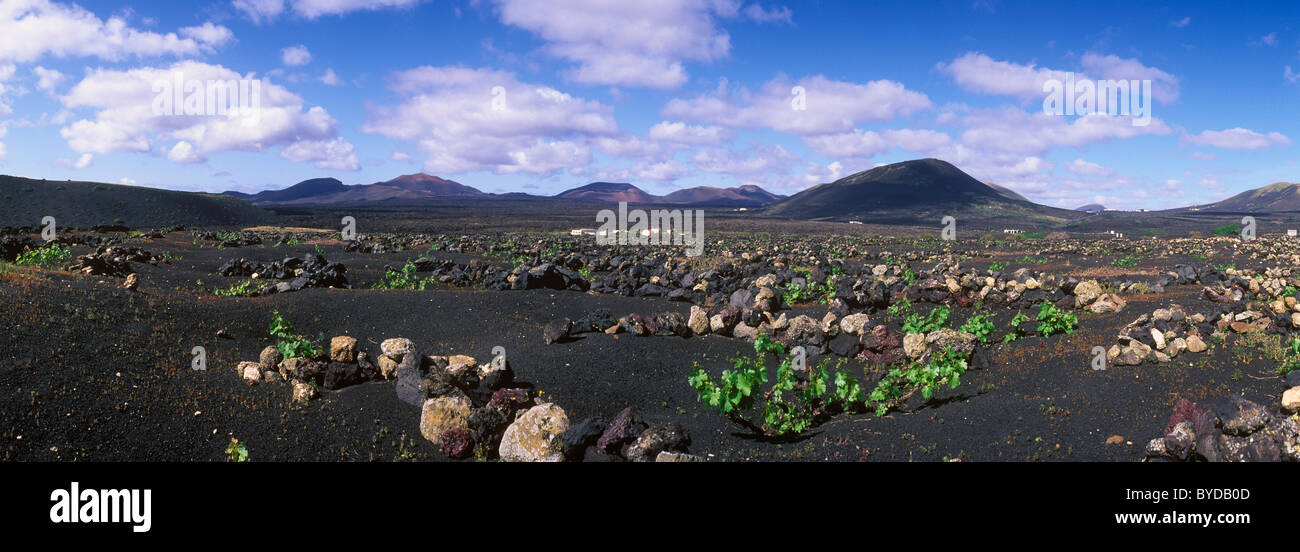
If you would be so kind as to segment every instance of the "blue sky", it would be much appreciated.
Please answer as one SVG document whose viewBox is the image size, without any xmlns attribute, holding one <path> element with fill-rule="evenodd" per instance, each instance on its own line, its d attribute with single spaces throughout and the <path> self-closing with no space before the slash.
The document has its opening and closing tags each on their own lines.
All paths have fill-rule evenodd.
<svg viewBox="0 0 1300 552">
<path fill-rule="evenodd" d="M 884 163 L 923 157 L 945 158 L 983 181 L 1003 184 L 1041 203 L 1069 208 L 1096 201 L 1118 209 L 1163 208 L 1208 202 L 1272 182 L 1300 180 L 1294 154 L 1300 131 L 1300 11 L 1284 2 L 1237 5 L 959 1 L 933 2 L 788 2 L 729 0 L 233 0 L 207 2 L 0 0 L 0 173 L 42 178 L 90 180 L 204 191 L 279 189 L 308 178 L 331 176 L 353 185 L 416 172 L 436 174 L 488 191 L 556 192 L 597 180 L 628 181 L 656 194 L 690 186 L 756 184 L 787 194 Z M 1152 120 L 1141 128 L 1122 115 L 1056 116 L 1044 113 L 1042 83 L 1068 72 L 1082 79 L 1136 79 L 1153 81 Z M 256 121 L 205 113 L 172 115 L 155 112 L 155 84 L 180 74 L 184 81 L 258 81 L 261 93 Z M 803 110 L 792 105 L 794 87 L 802 87 Z"/>
</svg>

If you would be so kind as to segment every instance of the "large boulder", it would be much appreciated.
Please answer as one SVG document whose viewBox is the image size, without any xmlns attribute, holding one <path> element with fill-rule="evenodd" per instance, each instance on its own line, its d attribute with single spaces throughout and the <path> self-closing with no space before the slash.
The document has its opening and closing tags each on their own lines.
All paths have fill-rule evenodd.
<svg viewBox="0 0 1300 552">
<path fill-rule="evenodd" d="M 600 452 L 608 454 L 620 454 L 623 446 L 631 443 L 648 427 L 635 413 L 632 407 L 627 407 L 618 413 L 605 431 L 596 442 L 596 447 Z"/>
<path fill-rule="evenodd" d="M 382 354 L 396 361 L 400 362 L 406 354 L 415 351 L 415 345 L 410 339 L 402 338 L 391 338 L 383 341 L 380 345 Z"/>
<path fill-rule="evenodd" d="M 423 404 L 420 421 L 420 431 L 425 438 L 436 445 L 441 445 L 444 433 L 452 429 L 468 427 L 468 419 L 473 409 L 472 405 L 468 399 L 462 395 L 456 394 L 452 394 L 426 400 Z"/>
<path fill-rule="evenodd" d="M 1074 288 L 1075 302 L 1076 308 L 1083 308 L 1087 306 L 1097 299 L 1103 292 L 1099 283 L 1096 280 L 1090 279 L 1079 282 Z"/>
<path fill-rule="evenodd" d="M 564 411 L 558 406 L 549 403 L 533 407 L 516 419 L 506 430 L 502 437 L 499 453 L 502 460 L 509 462 L 558 462 L 564 460 L 564 450 L 565 436 L 569 428 L 569 421 Z"/>
<path fill-rule="evenodd" d="M 350 363 L 355 361 L 356 357 L 356 349 L 357 339 L 349 336 L 335 336 L 330 343 L 330 361 L 337 362 Z"/>
<path fill-rule="evenodd" d="M 654 461 L 659 453 L 667 450 L 683 451 L 690 443 L 690 438 L 685 429 L 678 422 L 669 422 L 667 424 L 646 430 L 640 434 L 634 443 L 627 449 L 627 459 L 636 462 L 645 462 Z"/>
</svg>

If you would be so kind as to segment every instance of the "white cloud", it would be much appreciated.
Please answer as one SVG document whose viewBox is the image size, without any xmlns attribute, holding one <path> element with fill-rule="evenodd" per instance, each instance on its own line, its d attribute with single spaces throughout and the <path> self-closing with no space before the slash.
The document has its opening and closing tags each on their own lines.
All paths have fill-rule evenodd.
<svg viewBox="0 0 1300 552">
<path fill-rule="evenodd" d="M 425 66 L 397 73 L 391 78 L 389 88 L 403 98 L 396 105 L 372 106 L 370 119 L 362 126 L 362 131 L 413 142 L 425 157 L 425 170 L 443 174 L 482 171 L 501 173 L 551 174 L 560 170 L 590 163 L 590 144 L 600 138 L 623 138 L 609 106 L 575 97 L 546 86 L 520 82 L 512 73 L 487 69 Z"/>
<path fill-rule="evenodd" d="M 1191 16 L 1186 16 L 1181 19 L 1175 20 L 1171 22 L 1171 25 L 1178 28 L 1184 28 L 1188 26 L 1191 22 Z"/>
<path fill-rule="evenodd" d="M 1085 53 L 1081 61 L 1083 66 L 1094 78 L 1118 80 L 1152 80 L 1152 94 L 1155 99 L 1162 102 L 1171 102 L 1176 101 L 1180 93 L 1178 78 L 1157 68 L 1146 66 L 1136 59 L 1126 59 L 1113 55 L 1103 55 L 1092 53 Z"/>
<path fill-rule="evenodd" d="M 695 146 L 702 145 L 716 145 L 732 139 L 735 133 L 730 130 L 719 126 L 703 125 L 691 125 L 681 122 L 663 121 L 654 125 L 649 129 L 648 137 L 655 140 L 661 140 L 669 143 Z"/>
<path fill-rule="evenodd" d="M 889 144 L 914 153 L 926 153 L 935 151 L 948 145 L 952 142 L 952 138 L 946 133 L 925 129 L 898 129 L 882 131 L 882 135 Z"/>
<path fill-rule="evenodd" d="M 283 158 L 296 162 L 313 162 L 316 168 L 334 170 L 355 171 L 360 169 L 359 159 L 354 152 L 354 145 L 341 138 L 335 138 L 330 140 L 298 141 L 284 148 L 280 154 Z"/>
<path fill-rule="evenodd" d="M 224 26 L 216 25 L 211 22 L 205 22 L 202 26 L 184 27 L 178 30 L 181 35 L 198 41 L 199 42 L 214 47 L 218 47 L 226 44 L 234 40 L 234 35 L 232 31 Z"/>
<path fill-rule="evenodd" d="M 1089 162 L 1082 159 L 1076 159 L 1064 167 L 1069 171 L 1075 174 L 1083 176 L 1108 176 L 1113 174 L 1113 170 L 1095 163 Z"/>
<path fill-rule="evenodd" d="M 736 17 L 739 4 L 726 0 L 659 0 L 652 2 L 614 2 L 599 0 L 494 0 L 503 23 L 531 31 L 545 42 L 544 52 L 577 64 L 565 74 L 569 78 L 580 83 L 667 89 L 677 89 L 689 79 L 683 62 L 709 62 L 726 57 L 730 50 L 730 35 L 716 25 L 717 17 Z M 745 12 L 747 18 L 763 17 L 778 20 L 788 16 L 788 10 L 769 12 L 761 9 Z"/>
<path fill-rule="evenodd" d="M 786 6 L 777 7 L 770 9 L 766 9 L 757 3 L 753 3 L 746 6 L 742 11 L 744 16 L 756 22 L 763 23 L 781 22 L 788 23 L 792 23 L 793 12 Z"/>
<path fill-rule="evenodd" d="M 357 11 L 369 11 L 394 8 L 408 8 L 416 5 L 423 0 L 288 0 L 233 0 L 232 5 L 255 23 L 259 24 L 271 22 L 285 13 L 286 9 L 291 9 L 295 15 L 308 19 L 315 19 L 323 16 L 342 15 Z"/>
<path fill-rule="evenodd" d="M 1153 118 L 1147 126 L 1133 126 L 1129 118 L 1098 113 L 1073 118 L 1051 115 L 1039 111 L 1029 112 L 1014 108 L 974 110 L 962 119 L 962 124 L 967 127 L 959 139 L 963 145 L 982 152 L 1001 152 L 1020 155 L 1040 155 L 1055 147 L 1081 147 L 1089 144 L 1148 135 L 1163 135 L 1172 132 L 1161 119 Z"/>
<path fill-rule="evenodd" d="M 1290 143 L 1289 137 L 1277 132 L 1261 133 L 1251 130 L 1238 127 L 1220 131 L 1206 130 L 1197 135 L 1184 135 L 1181 140 L 1186 143 L 1216 147 L 1225 149 L 1240 150 L 1258 149 L 1277 144 L 1285 145 Z"/>
<path fill-rule="evenodd" d="M 863 131 L 855 128 L 853 132 L 803 137 L 803 141 L 815 152 L 821 155 L 836 159 L 853 158 L 869 158 L 888 151 L 890 145 L 880 135 L 873 131 Z"/>
<path fill-rule="evenodd" d="M 284 11 L 286 6 L 283 0 L 234 0 L 233 7 L 242 12 L 255 23 L 259 24 L 271 21 L 279 17 Z"/>
<path fill-rule="evenodd" d="M 753 143 L 741 151 L 718 148 L 706 148 L 695 153 L 691 158 L 697 169 L 707 172 L 731 175 L 745 181 L 762 181 L 771 176 L 788 174 L 791 167 L 797 158 L 779 145 L 772 145 Z"/>
<path fill-rule="evenodd" d="M 92 70 L 60 99 L 68 109 L 94 108 L 94 119 L 80 119 L 62 128 L 60 132 L 70 148 L 78 153 L 153 152 L 159 142 L 158 152 L 179 163 L 196 163 L 214 153 L 232 151 L 263 151 L 267 148 L 298 145 L 294 157 L 342 167 L 351 165 L 351 149 L 338 143 L 324 149 L 319 144 L 337 140 L 337 123 L 322 107 L 305 108 L 302 98 L 264 79 L 260 80 L 260 107 L 237 116 L 168 114 L 155 111 L 155 83 L 173 81 L 176 75 L 198 82 L 253 80 L 253 75 L 242 75 L 221 66 L 189 61 L 162 68 L 140 68 L 128 70 Z M 339 156 L 329 161 L 302 153 L 308 151 Z M 177 141 L 169 148 L 162 148 L 161 142 Z"/>
<path fill-rule="evenodd" d="M 728 96 L 724 83 L 716 93 L 689 99 L 673 99 L 661 110 L 664 117 L 713 123 L 735 128 L 756 128 L 765 127 L 782 132 L 804 135 L 850 132 L 859 122 L 892 120 L 931 107 L 930 99 L 924 94 L 906 89 L 901 83 L 885 80 L 871 81 L 863 84 L 831 80 L 818 74 L 793 83 L 782 76 L 765 83 L 756 93 L 742 89 Z M 796 87 L 802 87 L 804 101 L 800 105 Z"/>
<path fill-rule="evenodd" d="M 306 65 L 311 61 L 312 57 L 308 49 L 305 45 L 297 45 L 284 48 L 281 52 L 281 58 L 283 65 L 292 67 Z"/>
<path fill-rule="evenodd" d="M 955 82 L 964 89 L 976 92 L 1015 97 L 1022 100 L 1045 98 L 1044 85 L 1049 80 L 1065 82 L 1068 71 L 1037 67 L 1035 63 L 1024 64 L 995 60 L 982 53 L 970 52 L 946 64 L 941 63 L 936 66 L 938 70 L 952 76 Z M 1075 81 L 1099 79 L 1131 79 L 1152 81 L 1152 96 L 1163 102 L 1171 102 L 1177 99 L 1179 92 L 1179 82 L 1176 77 L 1157 68 L 1147 66 L 1135 59 L 1126 59 L 1113 55 L 1102 55 L 1094 53 L 1086 53 L 1081 58 L 1082 72 L 1075 74 Z"/>
<path fill-rule="evenodd" d="M 404 163 L 408 163 L 412 161 L 411 155 L 401 151 L 395 151 L 391 154 L 390 159 L 394 161 Z"/>
<path fill-rule="evenodd" d="M 984 54 L 975 52 L 970 52 L 946 64 L 940 62 L 936 67 L 939 71 L 949 74 L 959 86 L 966 90 L 984 93 L 1010 96 L 1026 99 L 1043 97 L 1043 84 L 1049 80 L 1065 80 L 1066 72 L 1037 67 L 1032 63 L 1023 65 L 1005 61 L 995 60 Z"/>
<path fill-rule="evenodd" d="M 337 86 L 343 83 L 342 81 L 331 67 L 319 78 L 319 81 L 329 86 Z"/>
<path fill-rule="evenodd" d="M 18 62 L 32 62 L 48 54 L 58 57 L 94 57 L 114 61 L 133 56 L 191 56 L 206 52 L 227 41 L 233 36 L 228 29 L 208 23 L 201 27 L 190 27 L 182 30 L 183 38 L 175 33 L 163 34 L 131 28 L 124 18 L 115 16 L 104 20 L 80 6 L 62 4 L 48 0 L 5 0 L 0 6 L 0 58 Z"/>
<path fill-rule="evenodd" d="M 1290 83 L 1294 84 L 1300 81 L 1300 75 L 1294 72 L 1291 66 L 1287 65 L 1284 69 L 1284 80 Z"/>
<path fill-rule="evenodd" d="M 1259 42 L 1265 45 L 1272 46 L 1276 46 L 1278 42 L 1277 32 L 1272 32 L 1266 35 L 1265 35 L 1259 39 Z"/>
<path fill-rule="evenodd" d="M 77 169 L 83 169 L 89 167 L 93 162 L 93 155 L 89 153 L 85 153 L 78 157 L 78 159 L 73 163 L 73 167 Z"/>
<path fill-rule="evenodd" d="M 32 73 L 38 77 L 37 88 L 53 95 L 57 87 L 60 84 L 66 79 L 65 75 L 59 71 L 54 69 L 48 69 L 41 66 L 37 66 L 32 69 Z"/>
<path fill-rule="evenodd" d="M 205 162 L 207 159 L 197 152 L 192 144 L 186 141 L 179 141 L 170 149 L 167 155 L 168 159 L 179 164 L 195 164 Z"/>
</svg>

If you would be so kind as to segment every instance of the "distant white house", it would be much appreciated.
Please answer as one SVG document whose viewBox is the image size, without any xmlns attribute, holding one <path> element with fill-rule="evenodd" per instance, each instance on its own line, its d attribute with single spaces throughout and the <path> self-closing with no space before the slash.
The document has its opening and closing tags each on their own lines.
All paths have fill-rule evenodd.
<svg viewBox="0 0 1300 552">
<path fill-rule="evenodd" d="M 850 224 L 856 224 L 860 225 L 864 223 L 861 221 L 856 220 L 852 220 L 847 222 Z"/>
<path fill-rule="evenodd" d="M 571 229 L 570 234 L 571 236 L 596 235 L 597 232 L 596 229 L 588 228 L 583 228 L 579 229 Z"/>
<path fill-rule="evenodd" d="M 1287 236 L 1293 238 L 1297 236 L 1297 230 L 1295 229 L 1288 229 L 1287 232 Z"/>
</svg>

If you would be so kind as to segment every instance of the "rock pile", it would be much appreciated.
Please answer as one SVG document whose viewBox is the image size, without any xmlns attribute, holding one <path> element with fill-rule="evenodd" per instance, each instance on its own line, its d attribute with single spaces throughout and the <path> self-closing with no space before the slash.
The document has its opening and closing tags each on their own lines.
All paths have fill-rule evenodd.
<svg viewBox="0 0 1300 552">
<path fill-rule="evenodd" d="M 1180 461 L 1239 462 L 1255 462 L 1300 461 L 1300 418 L 1281 411 L 1272 411 L 1259 404 L 1235 396 L 1221 403 L 1206 405 L 1180 399 L 1175 406 L 1166 426 L 1164 435 L 1147 443 L 1146 452 L 1149 459 Z"/>
<path fill-rule="evenodd" d="M 258 294 L 263 295 L 296 291 L 306 288 L 318 288 L 322 287 L 345 288 L 350 287 L 345 275 L 346 267 L 340 263 L 330 263 L 320 254 L 307 254 L 300 258 L 288 257 L 270 264 L 253 263 L 243 258 L 229 260 L 216 270 L 223 276 L 236 276 L 269 281 L 258 289 Z M 271 284 L 270 280 L 282 280 Z"/>
</svg>

